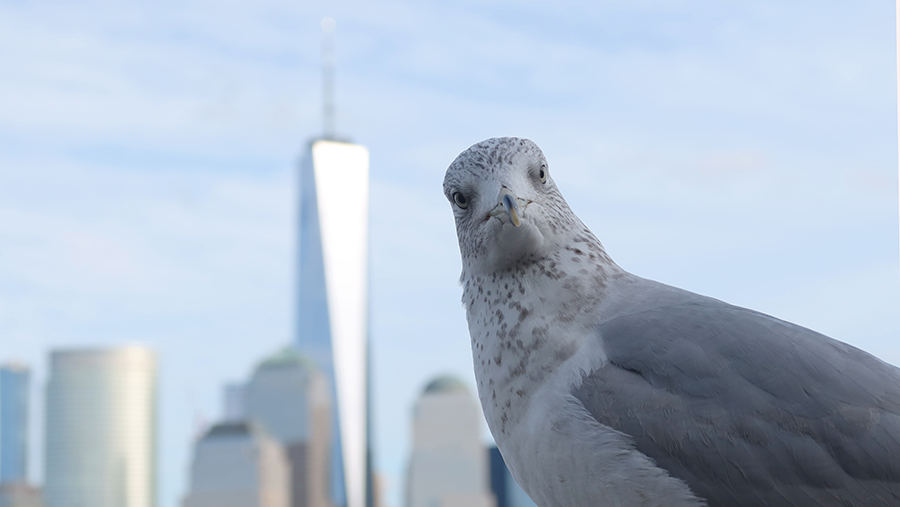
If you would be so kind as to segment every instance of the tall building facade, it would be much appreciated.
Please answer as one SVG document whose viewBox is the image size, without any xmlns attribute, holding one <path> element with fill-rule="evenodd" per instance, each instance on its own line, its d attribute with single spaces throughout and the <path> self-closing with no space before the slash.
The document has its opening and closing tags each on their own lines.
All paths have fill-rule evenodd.
<svg viewBox="0 0 900 507">
<path fill-rule="evenodd" d="M 315 364 L 292 348 L 288 348 L 260 362 L 244 389 L 246 413 L 247 418 L 263 426 L 283 447 L 290 462 L 291 507 L 331 507 L 329 486 L 330 478 L 332 415 L 331 390 L 327 380 Z"/>
<path fill-rule="evenodd" d="M 46 392 L 45 481 L 44 496 L 47 507 L 157 507 L 156 475 L 157 409 L 157 358 L 155 352 L 143 346 L 133 345 L 118 348 L 66 350 L 52 351 L 50 359 L 50 376 Z"/>
<path fill-rule="evenodd" d="M 212 426 L 196 444 L 190 475 L 190 491 L 183 501 L 182 507 L 291 507 L 290 477 L 290 463 L 281 445 L 261 425 L 245 422 L 224 422 Z"/>
<path fill-rule="evenodd" d="M 407 478 L 406 507 L 495 507 L 495 498 L 488 488 L 488 455 L 480 440 L 481 413 L 475 400 L 463 383 L 454 377 L 443 376 L 430 382 L 416 403 L 413 413 L 413 443 Z"/>
<path fill-rule="evenodd" d="M 30 373 L 27 367 L 23 365 L 10 363 L 0 366 L 0 484 L 19 483 L 25 483 L 27 479 L 28 422 L 30 384 Z"/>
<path fill-rule="evenodd" d="M 331 496 L 335 507 L 366 507 L 372 505 L 372 482 L 369 426 L 368 379 L 368 152 L 364 146 L 324 139 L 310 142 L 300 169 L 300 192 L 296 345 L 299 351 L 312 358 L 328 380 L 335 401 L 333 410 L 334 436 L 332 445 Z"/>
</svg>

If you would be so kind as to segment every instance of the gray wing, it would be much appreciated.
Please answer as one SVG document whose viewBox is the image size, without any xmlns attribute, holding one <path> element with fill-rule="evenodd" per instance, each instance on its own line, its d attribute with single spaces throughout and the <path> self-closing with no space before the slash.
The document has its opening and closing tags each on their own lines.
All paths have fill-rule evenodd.
<svg viewBox="0 0 900 507">
<path fill-rule="evenodd" d="M 573 393 L 599 422 L 631 436 L 637 449 L 650 457 L 673 476 L 684 480 L 697 495 L 707 500 L 710 506 L 900 506 L 900 371 L 865 352 L 802 327 L 712 299 L 697 296 L 686 303 L 661 307 L 613 318 L 600 325 L 598 330 L 611 363 L 587 375 Z"/>
</svg>

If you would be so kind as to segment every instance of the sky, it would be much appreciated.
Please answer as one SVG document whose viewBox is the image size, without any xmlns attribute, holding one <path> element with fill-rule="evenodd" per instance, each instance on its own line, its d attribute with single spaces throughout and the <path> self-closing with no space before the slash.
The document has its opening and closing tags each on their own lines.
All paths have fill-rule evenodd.
<svg viewBox="0 0 900 507">
<path fill-rule="evenodd" d="M 186 491 L 192 438 L 221 415 L 221 386 L 246 379 L 258 361 L 293 340 L 298 161 L 307 140 L 321 133 L 320 20 L 335 18 L 337 131 L 368 148 L 371 156 L 371 341 L 376 469 L 384 476 L 387 506 L 401 507 L 411 407 L 429 379 L 448 372 L 475 386 L 458 281 L 460 265 L 451 211 L 441 192 L 443 173 L 457 154 L 478 141 L 495 136 L 529 137 L 544 149 L 555 181 L 573 208 L 621 266 L 633 273 L 797 322 L 900 365 L 900 242 L 898 238 L 897 77 L 894 6 L 891 2 L 647 0 L 586 2 L 518 0 L 288 2 L 280 0 L 0 1 L 0 361 L 21 360 L 34 368 L 31 479 L 42 481 L 43 397 L 50 349 L 144 342 L 160 352 L 160 507 L 177 507 Z"/>
</svg>

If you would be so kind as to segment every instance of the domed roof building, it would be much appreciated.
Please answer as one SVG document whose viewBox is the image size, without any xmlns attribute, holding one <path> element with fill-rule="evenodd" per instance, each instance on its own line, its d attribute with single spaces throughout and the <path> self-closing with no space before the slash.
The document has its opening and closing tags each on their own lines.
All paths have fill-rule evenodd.
<svg viewBox="0 0 900 507">
<path fill-rule="evenodd" d="M 261 425 L 250 422 L 221 422 L 213 426 L 196 442 L 190 474 L 190 491 L 183 500 L 182 507 L 230 507 L 247 506 L 270 507 L 290 507 L 290 463 L 282 446 Z"/>
<path fill-rule="evenodd" d="M 313 361 L 292 347 L 287 347 L 264 359 L 258 364 L 244 390 L 247 418 L 264 426 L 284 447 L 291 464 L 292 507 L 330 507 L 329 490 L 331 465 L 330 457 L 332 434 L 332 406 L 328 381 Z"/>
<path fill-rule="evenodd" d="M 413 443 L 407 478 L 406 507 L 494 507 L 495 500 L 488 487 L 488 454 L 481 442 L 482 414 L 479 406 L 466 384 L 456 377 L 446 375 L 435 378 L 426 385 L 413 410 Z"/>
<path fill-rule="evenodd" d="M 451 375 L 444 375 L 436 378 L 429 382 L 424 389 L 423 394 L 449 393 L 452 392 L 463 392 L 468 393 L 468 387 L 458 378 Z"/>
</svg>

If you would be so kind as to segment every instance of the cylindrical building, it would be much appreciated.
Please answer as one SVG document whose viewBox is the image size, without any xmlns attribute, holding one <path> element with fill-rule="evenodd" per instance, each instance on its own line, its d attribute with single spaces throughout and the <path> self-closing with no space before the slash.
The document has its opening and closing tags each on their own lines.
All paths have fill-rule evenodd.
<svg viewBox="0 0 900 507">
<path fill-rule="evenodd" d="M 118 348 L 52 351 L 46 402 L 45 502 L 47 507 L 156 507 L 157 361 L 155 352 L 143 346 L 132 345 Z"/>
</svg>

